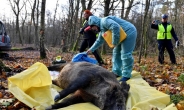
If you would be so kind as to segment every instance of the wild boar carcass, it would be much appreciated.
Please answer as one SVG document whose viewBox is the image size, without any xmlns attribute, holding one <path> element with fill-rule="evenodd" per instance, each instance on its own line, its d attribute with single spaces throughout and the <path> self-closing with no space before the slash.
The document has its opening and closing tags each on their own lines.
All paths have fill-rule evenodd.
<svg viewBox="0 0 184 110">
<path fill-rule="evenodd" d="M 66 98 L 59 103 L 54 104 L 47 108 L 47 110 L 54 109 L 62 108 L 73 104 L 85 102 L 91 102 L 102 110 L 126 110 L 126 101 L 128 97 L 128 93 L 130 86 L 125 82 L 123 82 L 119 83 L 114 74 L 111 72 L 100 66 L 96 65 L 86 62 L 78 62 L 72 63 L 72 62 L 64 65 L 48 67 L 49 70 L 55 70 L 60 71 L 60 73 L 58 77 L 54 80 L 53 79 L 53 84 L 54 84 L 64 89 L 57 95 L 57 98 L 61 99 Z M 73 94 L 69 97 L 65 97 L 70 94 Z"/>
</svg>

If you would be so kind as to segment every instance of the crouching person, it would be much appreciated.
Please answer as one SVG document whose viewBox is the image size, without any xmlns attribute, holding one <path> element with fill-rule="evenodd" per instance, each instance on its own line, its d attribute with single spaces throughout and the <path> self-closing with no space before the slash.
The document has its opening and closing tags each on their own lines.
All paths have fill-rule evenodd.
<svg viewBox="0 0 184 110">
<path fill-rule="evenodd" d="M 113 73 L 97 65 L 86 62 L 72 62 L 63 66 L 57 67 L 51 67 L 47 69 L 52 70 L 56 70 L 60 71 L 60 73 L 57 79 L 53 80 L 53 84 L 54 84 L 64 89 L 55 96 L 55 102 L 59 101 L 61 99 L 66 98 L 60 102 L 50 106 L 50 107 L 46 108 L 46 110 L 56 109 L 65 107 L 73 104 L 86 102 L 90 102 L 101 109 L 102 110 L 126 110 L 126 103 L 128 96 L 128 92 L 130 87 L 125 81 L 120 84 Z M 69 95 L 70 93 L 71 95 L 72 96 L 65 98 L 65 97 Z"/>
</svg>

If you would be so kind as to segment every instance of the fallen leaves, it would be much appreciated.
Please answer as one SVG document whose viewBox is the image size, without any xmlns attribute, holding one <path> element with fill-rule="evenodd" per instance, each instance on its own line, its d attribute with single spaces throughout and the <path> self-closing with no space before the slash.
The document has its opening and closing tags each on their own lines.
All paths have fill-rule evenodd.
<svg viewBox="0 0 184 110">
<path fill-rule="evenodd" d="M 2 97 L 4 96 L 2 92 L 0 92 L 0 98 L 4 98 Z"/>
<path fill-rule="evenodd" d="M 156 89 L 162 92 L 170 95 L 171 97 L 172 102 L 175 103 L 178 110 L 184 110 L 184 103 L 183 105 L 184 97 L 184 75 L 182 76 L 181 76 L 184 71 L 184 65 L 181 60 L 177 62 L 180 62 L 176 65 L 170 64 L 169 57 L 166 57 L 165 60 L 166 60 L 164 64 L 162 65 L 159 64 L 158 61 L 155 61 L 156 58 L 157 60 L 157 56 L 153 57 L 153 56 L 147 58 L 140 63 L 136 63 L 138 58 L 136 57 L 135 56 L 134 70 L 139 71 L 143 78 L 144 79 L 148 82 L 150 86 L 156 87 Z"/>
<path fill-rule="evenodd" d="M 138 57 L 135 56 L 134 68 L 133 69 L 137 71 L 142 75 L 143 79 L 147 81 L 148 82 L 150 86 L 154 87 L 158 90 L 167 94 L 171 95 L 176 103 L 176 105 L 179 110 L 183 110 L 184 104 L 184 100 L 183 102 L 182 96 L 184 96 L 184 83 L 181 82 L 184 81 L 184 78 L 182 81 L 178 81 L 178 78 L 184 70 L 184 63 L 183 65 L 181 60 L 176 66 L 166 62 L 170 62 L 166 56 L 166 60 L 167 59 L 165 64 L 164 65 L 160 65 L 155 59 L 157 59 L 157 56 L 153 57 L 153 56 L 142 60 L 140 64 L 138 63 L 137 62 Z M 62 56 L 62 60 L 68 61 L 69 63 L 74 55 L 74 53 L 55 53 L 58 52 L 54 50 L 54 51 L 47 53 L 48 58 L 46 59 L 39 59 L 39 51 L 19 51 L 9 52 L 9 58 L 6 58 L 2 59 L 3 63 L 10 68 L 11 68 L 11 72 L 6 72 L 2 71 L 0 77 L 0 98 L 5 99 L 13 99 L 14 97 L 12 94 L 7 91 L 7 77 L 13 76 L 15 74 L 19 73 L 24 70 L 31 66 L 33 64 L 37 62 L 41 62 L 45 64 L 47 66 L 52 65 L 52 63 L 55 59 L 55 57 L 59 55 Z M 105 55 L 104 54 L 103 59 L 106 64 L 102 66 L 110 71 L 111 71 L 112 65 L 112 55 Z M 11 104 L 7 107 L 11 108 L 22 109 L 26 110 L 27 108 L 31 109 L 17 100 L 13 100 L 12 104 Z M 93 57 L 95 56 L 91 55 L 89 56 L 95 58 Z M 153 110 L 156 110 L 156 108 L 153 108 Z"/>
</svg>

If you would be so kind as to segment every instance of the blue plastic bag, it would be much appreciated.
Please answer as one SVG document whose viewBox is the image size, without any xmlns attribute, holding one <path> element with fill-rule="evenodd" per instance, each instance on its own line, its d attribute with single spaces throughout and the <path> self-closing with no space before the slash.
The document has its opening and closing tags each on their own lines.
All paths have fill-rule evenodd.
<svg viewBox="0 0 184 110">
<path fill-rule="evenodd" d="M 97 61 L 94 59 L 89 57 L 86 53 L 87 52 L 81 52 L 83 53 L 79 53 L 75 55 L 72 59 L 72 62 L 80 62 L 85 61 L 93 64 L 97 64 Z"/>
</svg>

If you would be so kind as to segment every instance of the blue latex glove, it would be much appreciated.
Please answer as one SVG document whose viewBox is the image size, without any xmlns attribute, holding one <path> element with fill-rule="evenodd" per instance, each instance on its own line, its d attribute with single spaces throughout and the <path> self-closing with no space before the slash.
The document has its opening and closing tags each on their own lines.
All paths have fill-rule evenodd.
<svg viewBox="0 0 184 110">
<path fill-rule="evenodd" d="M 55 96 L 54 101 L 56 102 L 60 100 L 61 98 L 60 99 L 60 94 L 59 94 Z"/>
</svg>

